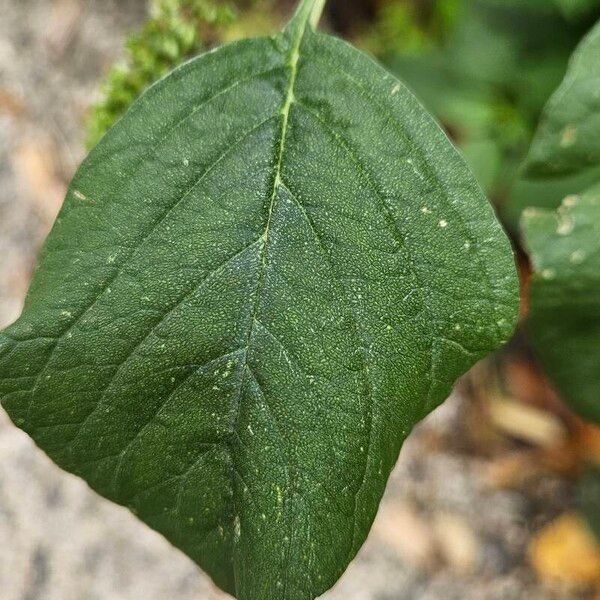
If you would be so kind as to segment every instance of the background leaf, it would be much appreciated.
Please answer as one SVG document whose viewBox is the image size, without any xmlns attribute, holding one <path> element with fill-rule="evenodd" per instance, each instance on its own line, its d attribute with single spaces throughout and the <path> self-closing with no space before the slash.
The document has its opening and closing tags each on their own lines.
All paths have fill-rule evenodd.
<svg viewBox="0 0 600 600">
<path fill-rule="evenodd" d="M 556 178 L 530 179 L 519 177 L 516 181 L 505 204 L 501 208 L 501 214 L 505 226 L 518 233 L 521 218 L 524 210 L 528 208 L 557 209 L 566 196 L 583 193 L 600 181 L 600 167 L 596 166 L 575 174 Z"/>
<path fill-rule="evenodd" d="M 526 245 L 532 258 L 534 270 L 530 292 L 530 311 L 528 327 L 531 342 L 547 373 L 564 397 L 582 416 L 600 423 L 600 350 L 598 344 L 600 337 L 600 185 L 583 194 L 568 196 L 557 211 L 529 209 L 523 214 L 522 227 Z"/>
<path fill-rule="evenodd" d="M 282 36 L 227 45 L 185 65 L 150 89 L 91 153 L 73 180 L 62 211 L 44 249 L 21 319 L 0 336 L 0 393 L 7 412 L 60 466 L 82 477 L 101 494 L 127 507 L 192 557 L 224 588 L 245 600 L 314 598 L 333 584 L 364 541 L 402 442 L 413 425 L 446 397 L 456 377 L 511 335 L 517 311 L 517 285 L 510 246 L 471 174 L 438 127 L 400 82 L 347 44 L 313 32 L 305 23 L 312 2 L 307 2 Z"/>
<path fill-rule="evenodd" d="M 543 107 L 564 76 L 569 56 L 590 25 L 588 20 L 566 21 L 554 3 L 545 1 L 465 0 L 447 0 L 429 3 L 399 2 L 383 3 L 373 27 L 368 27 L 363 45 L 374 50 L 392 71 L 407 83 L 425 105 L 441 122 L 465 155 L 478 180 L 492 199 L 502 208 L 519 175 L 519 166 L 527 152 Z"/>
<path fill-rule="evenodd" d="M 526 162 L 526 173 L 532 177 L 564 175 L 579 172 L 600 162 L 600 102 L 597 91 L 600 85 L 600 23 L 598 23 L 581 43 L 572 58 L 565 78 L 546 106 L 543 117 Z"/>
<path fill-rule="evenodd" d="M 576 18 L 580 18 L 590 13 L 593 9 L 597 8 L 600 4 L 597 0 L 554 0 L 556 4 L 566 17 L 575 19 Z"/>
<path fill-rule="evenodd" d="M 579 489 L 579 503 L 590 527 L 599 541 L 600 539 L 600 465 L 596 464 L 592 464 L 587 469 L 581 481 Z"/>
</svg>

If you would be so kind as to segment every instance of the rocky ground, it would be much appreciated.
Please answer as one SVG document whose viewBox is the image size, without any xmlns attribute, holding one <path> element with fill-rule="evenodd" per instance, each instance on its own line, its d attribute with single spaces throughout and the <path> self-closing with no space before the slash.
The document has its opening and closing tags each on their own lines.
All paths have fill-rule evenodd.
<svg viewBox="0 0 600 600">
<path fill-rule="evenodd" d="M 553 517 L 571 509 L 574 488 L 568 478 L 550 472 L 539 473 L 524 485 L 511 485 L 510 460 L 531 450 L 523 441 L 493 439 L 491 451 L 483 450 L 479 424 L 472 416 L 475 402 L 457 394 L 415 431 L 404 448 L 369 540 L 337 587 L 323 597 L 329 600 L 581 600 L 595 596 L 590 582 L 554 585 L 530 565 L 536 535 Z M 98 78 L 120 53 L 124 33 L 143 17 L 143 2 L 135 0 L 0 0 L 0 328 L 17 318 L 37 252 L 54 219 L 70 177 L 83 155 L 81 120 L 96 92 Z M 0 597 L 4 600 L 216 600 L 224 597 L 186 557 L 124 510 L 96 496 L 82 481 L 60 471 L 0 412 Z M 549 441 L 529 439 L 528 445 Z M 493 423 L 482 429 L 493 431 Z"/>
</svg>

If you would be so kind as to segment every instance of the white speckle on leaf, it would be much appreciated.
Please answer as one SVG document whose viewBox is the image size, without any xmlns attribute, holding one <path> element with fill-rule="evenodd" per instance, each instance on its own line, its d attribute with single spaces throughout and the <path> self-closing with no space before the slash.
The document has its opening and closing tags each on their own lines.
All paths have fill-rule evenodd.
<svg viewBox="0 0 600 600">
<path fill-rule="evenodd" d="M 548 269 L 544 269 L 541 273 L 542 278 L 546 280 L 551 280 L 555 278 L 556 274 L 555 270 L 550 268 L 546 268 Z"/>
<path fill-rule="evenodd" d="M 563 201 L 563 205 L 567 207 L 572 207 L 576 205 L 579 200 L 579 196 L 577 195 L 568 195 Z"/>
<path fill-rule="evenodd" d="M 582 250 L 575 250 L 570 256 L 570 262 L 573 264 L 580 264 L 585 261 L 586 256 L 585 252 Z"/>
<path fill-rule="evenodd" d="M 391 91 L 391 95 L 393 96 L 397 94 L 400 90 L 401 89 L 401 85 L 400 84 L 396 84 L 392 89 Z"/>
<path fill-rule="evenodd" d="M 446 228 L 448 226 L 448 222 L 445 220 L 443 219 L 438 222 L 440 228 Z"/>
<path fill-rule="evenodd" d="M 87 197 L 79 190 L 75 190 L 74 189 L 73 194 L 77 199 L 82 200 L 87 200 Z"/>
<path fill-rule="evenodd" d="M 421 208 L 421 212 L 424 214 L 430 214 L 431 212 L 431 210 L 426 206 L 425 206 Z"/>
<path fill-rule="evenodd" d="M 533 207 L 528 207 L 523 210 L 523 217 L 527 218 L 528 219 L 533 218 L 540 214 L 540 209 Z"/>
<path fill-rule="evenodd" d="M 565 126 L 561 133 L 560 146 L 564 148 L 572 146 L 575 142 L 577 138 L 577 126 L 570 124 Z"/>
<path fill-rule="evenodd" d="M 241 537 L 241 524 L 239 516 L 237 514 L 234 520 L 234 536 L 236 543 Z"/>
<path fill-rule="evenodd" d="M 557 234 L 562 236 L 569 235 L 573 230 L 574 225 L 573 220 L 568 217 L 563 215 L 559 222 L 556 230 Z"/>
</svg>

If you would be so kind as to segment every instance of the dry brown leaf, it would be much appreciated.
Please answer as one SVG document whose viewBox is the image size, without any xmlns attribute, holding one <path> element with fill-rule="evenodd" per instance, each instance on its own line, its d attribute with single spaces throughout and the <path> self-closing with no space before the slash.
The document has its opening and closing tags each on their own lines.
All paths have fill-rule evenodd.
<svg viewBox="0 0 600 600">
<path fill-rule="evenodd" d="M 18 118 L 22 116 L 25 111 L 25 107 L 20 98 L 6 88 L 0 88 L 0 113 L 3 113 L 13 118 Z"/>
<path fill-rule="evenodd" d="M 581 421 L 576 430 L 574 436 L 574 444 L 581 459 L 600 465 L 600 427 L 593 424 Z"/>
<path fill-rule="evenodd" d="M 529 549 L 529 558 L 539 578 L 545 583 L 552 584 L 560 583 L 579 588 L 594 588 L 600 585 L 600 549 L 592 533 L 582 519 L 575 514 L 566 513 L 549 524 L 532 539 Z"/>
<path fill-rule="evenodd" d="M 539 462 L 533 459 L 531 453 L 523 452 L 502 456 L 485 464 L 483 468 L 483 478 L 486 483 L 492 487 L 504 489 L 517 489 L 523 486 L 527 482 L 540 476 L 544 471 Z"/>
<path fill-rule="evenodd" d="M 491 422 L 499 429 L 511 436 L 538 446 L 549 448 L 558 446 L 563 444 L 567 437 L 567 430 L 561 420 L 549 412 L 508 399 L 491 398 L 487 404 Z"/>
<path fill-rule="evenodd" d="M 373 531 L 375 535 L 390 547 L 395 550 L 401 559 L 423 569 L 430 569 L 436 562 L 436 551 L 435 542 L 432 530 L 428 523 L 422 518 L 414 508 L 407 504 L 400 505 L 383 505 L 375 522 Z"/>
<path fill-rule="evenodd" d="M 453 569 L 464 574 L 471 573 L 476 569 L 478 557 L 480 553 L 480 543 L 472 528 L 464 518 L 458 515 L 446 513 L 437 515 L 434 520 L 434 526 L 438 548 L 443 561 Z"/>
<path fill-rule="evenodd" d="M 42 220 L 45 229 L 49 230 L 56 217 L 61 206 L 67 188 L 57 175 L 57 167 L 54 161 L 57 154 L 57 148 L 48 136 L 41 135 L 36 137 L 25 138 L 11 155 L 13 171 L 19 182 L 26 190 L 36 211 Z"/>
<path fill-rule="evenodd" d="M 539 367 L 532 362 L 530 356 L 517 354 L 503 363 L 503 381 L 507 387 L 507 391 L 509 396 L 524 403 L 558 415 L 564 419 L 572 416 L 572 413 L 560 399 Z"/>
</svg>

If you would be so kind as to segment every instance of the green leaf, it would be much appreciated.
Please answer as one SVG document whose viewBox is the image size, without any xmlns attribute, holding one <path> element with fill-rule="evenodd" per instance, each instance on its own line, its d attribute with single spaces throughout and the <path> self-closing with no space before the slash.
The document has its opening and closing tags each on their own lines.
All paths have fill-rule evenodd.
<svg viewBox="0 0 600 600">
<path fill-rule="evenodd" d="M 281 36 L 230 44 L 186 64 L 151 88 L 103 139 L 76 174 L 56 224 L 46 244 L 20 320 L 0 336 L 0 396 L 7 412 L 61 467 L 84 478 L 97 492 L 127 507 L 194 559 L 222 588 L 245 600 L 305 600 L 323 593 L 336 581 L 365 540 L 401 445 L 415 423 L 446 398 L 457 376 L 512 335 L 517 309 L 517 285 L 511 247 L 472 176 L 443 133 L 403 85 L 367 57 L 340 40 L 316 33 L 307 18 L 315 20 L 320 4 L 306 0 Z"/>
<path fill-rule="evenodd" d="M 540 179 L 533 179 L 519 178 L 513 186 L 508 197 L 501 207 L 502 222 L 510 229 L 518 231 L 520 219 L 524 210 L 528 208 L 557 209 L 566 196 L 583 193 L 600 180 L 600 168 L 597 164 L 595 167 L 564 177 Z"/>
<path fill-rule="evenodd" d="M 525 241 L 532 257 L 534 272 L 531 282 L 529 328 L 531 342 L 547 373 L 565 399 L 585 418 L 600 422 L 600 185 L 583 194 L 567 197 L 557 211 L 530 209 L 525 211 L 522 222 Z"/>
<path fill-rule="evenodd" d="M 580 44 L 573 55 L 565 78 L 544 109 L 544 113 L 525 165 L 527 175 L 531 177 L 540 177 L 573 174 L 600 163 L 600 99 L 598 95 L 600 84 L 600 23 L 598 23 Z"/>
<path fill-rule="evenodd" d="M 599 0 L 554 0 L 555 3 L 564 15 L 566 17 L 570 19 L 576 19 L 584 17 L 590 13 L 595 9 L 597 9 L 600 4 Z"/>
</svg>

